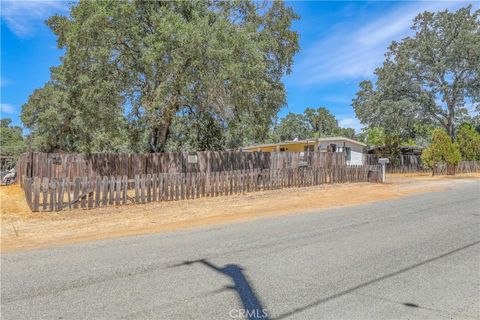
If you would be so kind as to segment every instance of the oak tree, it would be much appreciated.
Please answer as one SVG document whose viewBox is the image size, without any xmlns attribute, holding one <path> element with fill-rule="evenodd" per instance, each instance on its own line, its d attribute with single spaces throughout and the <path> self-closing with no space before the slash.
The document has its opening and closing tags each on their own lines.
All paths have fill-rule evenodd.
<svg viewBox="0 0 480 320">
<path fill-rule="evenodd" d="M 187 110 L 196 110 L 197 114 L 213 116 L 221 127 L 231 131 L 228 135 L 232 145 L 242 143 L 244 138 L 258 139 L 265 135 L 272 118 L 285 103 L 285 91 L 281 78 L 290 71 L 294 55 L 298 50 L 298 34 L 290 28 L 297 15 L 281 1 L 260 3 L 252 1 L 109 1 L 80 1 L 72 6 L 69 16 L 54 16 L 47 22 L 58 38 L 58 46 L 65 50 L 61 66 L 53 71 L 52 77 L 60 78 L 65 102 L 74 113 L 61 121 L 68 122 L 75 118 L 85 121 L 81 116 L 90 117 L 96 125 L 85 124 L 93 134 L 110 119 L 97 118 L 96 109 L 100 115 L 110 112 L 116 118 L 120 109 L 127 123 L 126 128 L 131 150 L 165 151 L 175 118 Z M 32 127 L 39 126 L 36 121 L 25 114 L 26 125 Z M 61 139 L 64 135 L 56 132 Z"/>
<path fill-rule="evenodd" d="M 380 126 L 388 131 L 392 131 L 404 138 L 408 138 L 414 135 L 414 128 L 416 123 L 427 123 L 442 126 L 453 140 L 457 126 L 470 116 L 466 108 L 467 104 L 478 104 L 480 100 L 480 10 L 474 11 L 470 5 L 455 12 L 443 11 L 434 13 L 430 12 L 423 12 L 414 19 L 412 29 L 414 35 L 390 45 L 383 65 L 375 70 L 376 80 L 375 86 L 371 81 L 363 81 L 353 103 L 356 114 L 362 123 L 368 126 Z"/>
</svg>

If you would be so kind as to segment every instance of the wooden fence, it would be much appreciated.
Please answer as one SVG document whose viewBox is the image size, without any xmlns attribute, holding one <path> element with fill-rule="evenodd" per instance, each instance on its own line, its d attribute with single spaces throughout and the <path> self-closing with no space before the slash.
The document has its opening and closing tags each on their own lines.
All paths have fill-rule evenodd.
<svg viewBox="0 0 480 320">
<path fill-rule="evenodd" d="M 426 170 L 423 168 L 420 156 L 418 155 L 401 155 L 394 159 L 390 159 L 390 163 L 386 164 L 386 171 L 389 173 L 399 173 L 418 172 L 422 172 Z M 364 154 L 364 163 L 370 165 L 378 164 L 378 160 L 380 157 L 376 155 L 372 154 Z"/>
<path fill-rule="evenodd" d="M 455 173 L 469 173 L 480 172 L 480 161 L 461 161 L 455 168 Z M 442 175 L 448 174 L 447 173 L 447 165 L 445 164 L 441 164 L 436 166 L 435 170 L 435 174 Z"/>
<path fill-rule="evenodd" d="M 390 159 L 390 163 L 386 164 L 386 169 L 387 173 L 403 173 L 424 172 L 428 172 L 431 170 L 422 166 L 421 155 L 401 155 L 394 159 Z M 480 161 L 461 161 L 456 167 L 455 172 L 460 173 L 465 173 L 480 172 Z M 364 164 L 369 165 L 374 165 L 378 164 L 378 160 L 379 156 L 371 154 L 366 154 L 368 155 L 364 155 Z M 446 164 L 438 164 L 435 170 L 435 174 L 446 174 Z"/>
<path fill-rule="evenodd" d="M 317 168 L 342 165 L 346 163 L 344 153 L 309 152 L 293 153 L 281 152 L 277 153 L 261 152 L 215 151 L 205 151 L 201 152 L 173 152 L 149 154 L 107 153 L 85 154 L 24 153 L 17 162 L 17 173 L 19 177 L 60 178 L 72 179 L 78 176 L 125 176 L 129 179 L 133 179 L 137 175 L 168 173 L 205 173 L 221 171 L 280 169 L 306 167 Z"/>
<path fill-rule="evenodd" d="M 167 201 L 236 194 L 255 191 L 319 185 L 329 183 L 366 182 L 381 182 L 379 166 L 350 166 L 344 165 L 320 168 L 304 167 L 269 170 L 263 169 L 236 170 L 228 171 L 181 173 L 168 173 L 137 175 L 131 180 L 126 175 L 120 176 L 102 176 L 67 178 L 31 178 L 23 177 L 23 187 L 27 201 L 32 211 L 59 211 L 72 208 L 95 208 L 113 205 L 124 205 L 132 203 L 145 203 L 159 201 Z"/>
</svg>

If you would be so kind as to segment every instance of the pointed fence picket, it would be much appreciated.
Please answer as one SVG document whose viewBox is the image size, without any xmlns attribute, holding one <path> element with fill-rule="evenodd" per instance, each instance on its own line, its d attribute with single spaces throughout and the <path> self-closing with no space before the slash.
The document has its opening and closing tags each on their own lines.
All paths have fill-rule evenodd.
<svg viewBox="0 0 480 320">
<path fill-rule="evenodd" d="M 100 176 L 53 179 L 45 178 L 24 178 L 22 183 L 27 202 L 32 211 L 60 211 L 65 209 L 78 208 L 88 209 L 109 206 L 117 206 L 134 203 L 145 203 L 161 201 L 168 201 L 232 195 L 263 190 L 271 190 L 296 187 L 305 187 L 331 183 L 380 182 L 379 166 L 352 166 L 344 165 L 325 168 L 302 167 L 296 168 L 289 168 L 278 170 L 258 169 L 189 173 L 166 173 L 137 175 L 131 180 L 126 175 L 120 176 Z"/>
</svg>

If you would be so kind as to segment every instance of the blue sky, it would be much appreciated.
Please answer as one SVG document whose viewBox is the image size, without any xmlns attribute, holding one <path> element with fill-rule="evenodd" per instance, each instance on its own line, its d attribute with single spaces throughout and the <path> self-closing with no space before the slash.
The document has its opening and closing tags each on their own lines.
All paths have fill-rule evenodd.
<svg viewBox="0 0 480 320">
<path fill-rule="evenodd" d="M 307 107 L 325 106 L 334 113 L 342 126 L 360 129 L 361 125 L 355 117 L 351 105 L 351 101 L 357 91 L 359 82 L 364 79 L 373 79 L 373 70 L 382 63 L 384 53 L 392 40 L 399 40 L 410 34 L 411 21 L 420 11 L 454 10 L 471 3 L 476 9 L 480 8 L 480 2 L 396 2 L 297 1 L 288 3 L 302 18 L 294 23 L 294 29 L 299 32 L 301 48 L 295 59 L 292 73 L 284 78 L 288 96 L 288 106 L 281 111 L 280 116 L 290 112 L 301 112 Z M 43 21 L 53 14 L 68 14 L 68 1 L 1 1 L 1 117 L 12 117 L 14 124 L 21 124 L 19 117 L 21 107 L 35 89 L 41 87 L 49 78 L 49 67 L 59 64 L 62 53 L 56 46 L 56 38 Z"/>
</svg>

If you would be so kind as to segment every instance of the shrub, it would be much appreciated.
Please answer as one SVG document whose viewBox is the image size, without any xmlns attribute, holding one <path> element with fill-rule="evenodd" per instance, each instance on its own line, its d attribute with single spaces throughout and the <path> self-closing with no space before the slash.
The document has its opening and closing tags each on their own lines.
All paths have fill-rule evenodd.
<svg viewBox="0 0 480 320">
<path fill-rule="evenodd" d="M 422 158 L 422 163 L 428 168 L 432 170 L 432 176 L 434 175 L 436 166 L 442 163 L 447 163 L 447 174 L 455 174 L 454 170 L 456 165 L 460 162 L 461 158 L 461 154 L 458 145 L 452 141 L 449 135 L 445 131 L 440 129 L 435 129 L 432 134 L 432 142 L 427 148 L 423 150 L 421 158 Z"/>
<path fill-rule="evenodd" d="M 456 141 L 458 145 L 461 155 L 464 160 L 480 160 L 480 135 L 471 124 L 466 123 L 461 125 L 457 134 Z"/>
</svg>

